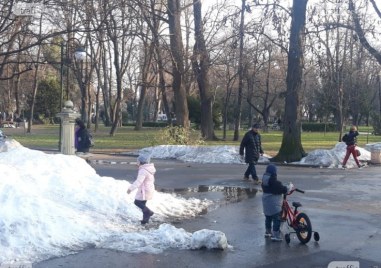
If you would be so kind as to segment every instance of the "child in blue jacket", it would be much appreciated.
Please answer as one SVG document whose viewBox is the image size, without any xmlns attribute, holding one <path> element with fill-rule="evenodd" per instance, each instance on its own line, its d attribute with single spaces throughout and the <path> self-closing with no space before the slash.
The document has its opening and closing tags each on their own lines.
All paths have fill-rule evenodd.
<svg viewBox="0 0 381 268">
<path fill-rule="evenodd" d="M 262 199 L 263 209 L 265 216 L 265 229 L 266 227 L 265 237 L 269 237 L 273 241 L 282 241 L 282 238 L 280 234 L 281 215 L 282 211 L 283 194 L 286 194 L 293 187 L 292 184 L 285 186 L 279 181 L 277 179 L 277 169 L 275 165 L 269 163 L 262 178 L 262 185 L 263 194 Z"/>
</svg>

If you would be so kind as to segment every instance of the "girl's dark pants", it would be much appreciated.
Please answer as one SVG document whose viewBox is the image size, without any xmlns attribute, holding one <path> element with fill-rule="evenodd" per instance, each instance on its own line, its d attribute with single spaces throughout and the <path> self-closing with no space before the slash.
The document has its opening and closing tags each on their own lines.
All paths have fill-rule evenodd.
<svg viewBox="0 0 381 268">
<path fill-rule="evenodd" d="M 153 212 L 147 207 L 146 206 L 146 200 L 136 200 L 135 198 L 134 204 L 141 209 L 143 213 L 143 217 L 142 224 L 148 223 L 149 219 L 153 214 Z"/>
</svg>

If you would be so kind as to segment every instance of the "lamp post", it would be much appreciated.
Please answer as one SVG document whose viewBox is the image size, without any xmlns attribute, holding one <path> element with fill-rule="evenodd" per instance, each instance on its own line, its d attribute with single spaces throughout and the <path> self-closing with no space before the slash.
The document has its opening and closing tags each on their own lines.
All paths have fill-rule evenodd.
<svg viewBox="0 0 381 268">
<path fill-rule="evenodd" d="M 75 52 L 74 54 L 74 58 L 78 64 L 79 61 L 80 67 L 80 75 L 78 80 L 80 88 L 81 94 L 81 118 L 84 122 L 88 121 L 86 119 L 86 99 L 87 91 L 86 93 L 87 83 L 87 54 L 84 48 L 82 47 L 78 47 Z M 86 66 L 85 70 L 85 74 L 84 75 L 83 66 L 84 62 Z"/>
<path fill-rule="evenodd" d="M 62 136 L 61 153 L 71 155 L 75 153 L 75 133 L 74 129 L 75 124 L 75 120 L 78 116 L 78 115 L 74 109 L 73 103 L 70 101 L 65 101 L 64 106 L 61 111 L 61 112 L 56 115 L 60 117 L 62 126 L 61 132 L 62 130 Z"/>
<path fill-rule="evenodd" d="M 74 137 L 74 121 L 79 115 L 75 112 L 73 103 L 69 99 L 68 88 L 67 88 L 65 104 L 63 108 L 63 78 L 64 74 L 63 72 L 64 62 L 68 62 L 68 57 L 64 57 L 64 50 L 65 44 L 63 41 L 61 44 L 61 54 L 60 71 L 61 77 L 60 84 L 60 106 L 61 112 L 56 116 L 60 117 L 59 143 L 59 151 L 64 154 L 75 154 Z M 74 57 L 80 59 L 83 55 L 84 49 L 79 48 L 74 52 Z M 68 52 L 68 40 L 66 43 L 66 52 Z M 66 71 L 69 73 L 69 70 Z"/>
<path fill-rule="evenodd" d="M 378 75 L 379 92 L 379 105 L 380 107 L 379 106 L 380 112 L 380 116 L 381 114 L 381 70 Z"/>
<path fill-rule="evenodd" d="M 60 100 L 59 104 L 60 110 L 62 109 L 63 91 L 63 70 L 64 52 L 64 44 L 65 43 L 61 42 L 60 47 L 60 86 Z M 60 119 L 59 134 L 59 139 L 58 150 L 61 151 L 62 145 L 62 119 Z"/>
<path fill-rule="evenodd" d="M 86 58 L 86 52 L 84 48 L 82 47 L 78 47 L 75 52 L 74 55 L 75 59 L 79 61 L 84 61 Z"/>
</svg>

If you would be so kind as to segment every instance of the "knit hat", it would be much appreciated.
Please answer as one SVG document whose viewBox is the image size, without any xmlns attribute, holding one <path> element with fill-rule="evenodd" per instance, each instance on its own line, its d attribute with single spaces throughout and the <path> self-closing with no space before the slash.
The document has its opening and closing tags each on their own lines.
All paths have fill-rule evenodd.
<svg viewBox="0 0 381 268">
<path fill-rule="evenodd" d="M 139 155 L 137 159 L 137 161 L 141 164 L 146 164 L 150 163 L 150 156 L 148 155 Z"/>
<path fill-rule="evenodd" d="M 256 123 L 252 125 L 252 128 L 254 128 L 258 129 L 260 126 L 260 125 Z"/>
<path fill-rule="evenodd" d="M 271 164 L 269 164 L 266 169 L 266 173 L 268 173 L 272 175 L 276 175 L 277 173 L 277 169 L 275 165 Z"/>
</svg>

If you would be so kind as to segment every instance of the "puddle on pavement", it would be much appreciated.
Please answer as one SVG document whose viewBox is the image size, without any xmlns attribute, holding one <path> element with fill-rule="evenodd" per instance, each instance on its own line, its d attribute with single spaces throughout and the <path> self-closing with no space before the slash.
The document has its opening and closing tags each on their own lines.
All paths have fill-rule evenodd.
<svg viewBox="0 0 381 268">
<path fill-rule="evenodd" d="M 214 186 L 200 185 L 196 187 L 181 188 L 171 189 L 158 189 L 158 191 L 168 193 L 174 193 L 186 198 L 194 197 L 194 198 L 211 200 L 215 202 L 221 203 L 234 203 L 239 202 L 246 199 L 254 198 L 258 190 L 254 188 L 248 188 L 232 186 Z"/>
</svg>

